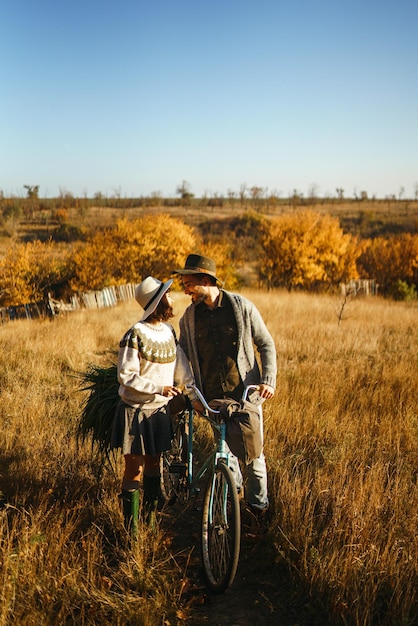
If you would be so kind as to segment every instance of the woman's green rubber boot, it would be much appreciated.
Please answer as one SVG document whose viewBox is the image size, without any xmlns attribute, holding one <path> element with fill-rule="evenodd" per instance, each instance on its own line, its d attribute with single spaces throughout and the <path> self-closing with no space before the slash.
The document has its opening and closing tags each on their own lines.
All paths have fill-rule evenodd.
<svg viewBox="0 0 418 626">
<path fill-rule="evenodd" d="M 129 490 L 131 491 L 122 490 L 123 517 L 126 530 L 131 534 L 132 538 L 137 539 L 138 535 L 139 506 L 139 490 Z"/>
</svg>

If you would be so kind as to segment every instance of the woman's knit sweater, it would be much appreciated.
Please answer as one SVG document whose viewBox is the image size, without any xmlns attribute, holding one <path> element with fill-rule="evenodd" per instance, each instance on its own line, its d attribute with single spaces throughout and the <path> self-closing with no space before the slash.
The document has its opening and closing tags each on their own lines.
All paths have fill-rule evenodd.
<svg viewBox="0 0 418 626">
<path fill-rule="evenodd" d="M 166 404 L 170 399 L 161 395 L 164 387 L 173 385 L 176 362 L 176 342 L 173 330 L 170 325 L 163 323 L 150 324 L 145 322 L 138 322 L 126 333 L 120 342 L 118 360 L 118 366 L 119 394 L 123 401 L 132 406 L 136 407 L 144 405 L 151 409 L 156 409 Z"/>
</svg>

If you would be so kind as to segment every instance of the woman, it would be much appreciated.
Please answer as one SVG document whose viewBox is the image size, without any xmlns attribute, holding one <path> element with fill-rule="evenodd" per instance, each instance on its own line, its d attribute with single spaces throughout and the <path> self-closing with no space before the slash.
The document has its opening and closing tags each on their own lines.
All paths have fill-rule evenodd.
<svg viewBox="0 0 418 626">
<path fill-rule="evenodd" d="M 135 298 L 144 311 L 141 319 L 127 331 L 120 342 L 118 360 L 118 375 L 120 400 L 114 419 L 111 444 L 112 448 L 121 448 L 124 455 L 125 463 L 122 484 L 122 495 L 124 519 L 133 536 L 137 535 L 139 511 L 139 490 L 142 476 L 143 494 L 143 514 L 145 522 L 151 527 L 155 527 L 160 481 L 160 457 L 162 452 L 170 448 L 172 430 L 171 415 L 179 412 L 184 406 L 184 399 L 179 388 L 174 382 L 183 383 L 193 382 L 182 348 L 177 347 L 173 327 L 166 322 L 173 317 L 173 301 L 169 293 L 172 279 L 164 283 L 149 275 L 136 287 Z"/>
</svg>

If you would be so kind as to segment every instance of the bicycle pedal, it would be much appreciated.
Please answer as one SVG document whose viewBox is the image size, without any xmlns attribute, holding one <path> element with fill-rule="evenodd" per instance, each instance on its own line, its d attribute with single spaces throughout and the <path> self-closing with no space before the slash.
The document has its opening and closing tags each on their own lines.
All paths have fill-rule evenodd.
<svg viewBox="0 0 418 626">
<path fill-rule="evenodd" d="M 194 507 L 193 507 L 195 511 L 201 511 L 202 509 L 202 505 L 197 502 L 199 495 L 200 497 L 201 488 L 199 487 L 195 487 L 194 490 Z"/>
<path fill-rule="evenodd" d="M 170 469 L 170 473 L 175 474 L 179 476 L 179 478 L 184 476 L 186 474 L 187 464 L 185 463 L 179 462 L 175 462 L 171 464 Z"/>
</svg>

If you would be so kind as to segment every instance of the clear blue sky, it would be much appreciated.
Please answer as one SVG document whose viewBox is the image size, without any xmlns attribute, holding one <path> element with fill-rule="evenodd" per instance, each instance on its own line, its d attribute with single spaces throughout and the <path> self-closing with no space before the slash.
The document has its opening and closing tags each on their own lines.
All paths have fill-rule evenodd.
<svg viewBox="0 0 418 626">
<path fill-rule="evenodd" d="M 336 187 L 344 188 L 346 198 L 362 190 L 381 198 L 405 189 L 404 197 L 413 197 L 418 179 L 418 0 L 0 0 L 0 188 L 4 193 L 25 195 L 24 184 L 40 185 L 40 196 L 57 196 L 60 190 L 92 197 L 98 190 L 107 195 L 138 196 L 159 192 L 165 197 L 175 196 L 177 186 L 186 180 L 195 196 L 239 190 L 242 185 L 263 187 L 286 196 L 295 189 L 307 195 L 314 185 L 319 196 L 334 195 Z"/>
</svg>

